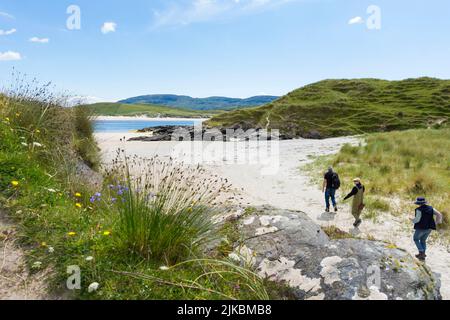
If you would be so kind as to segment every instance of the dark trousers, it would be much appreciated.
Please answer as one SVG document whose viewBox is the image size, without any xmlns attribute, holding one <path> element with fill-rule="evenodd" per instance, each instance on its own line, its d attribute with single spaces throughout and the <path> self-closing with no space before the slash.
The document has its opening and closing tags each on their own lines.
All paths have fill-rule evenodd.
<svg viewBox="0 0 450 320">
<path fill-rule="evenodd" d="M 337 189 L 331 188 L 327 188 L 325 192 L 325 197 L 326 207 L 329 208 L 330 208 L 330 197 L 331 199 L 334 208 L 335 207 L 337 206 L 335 198 L 336 190 Z"/>
</svg>

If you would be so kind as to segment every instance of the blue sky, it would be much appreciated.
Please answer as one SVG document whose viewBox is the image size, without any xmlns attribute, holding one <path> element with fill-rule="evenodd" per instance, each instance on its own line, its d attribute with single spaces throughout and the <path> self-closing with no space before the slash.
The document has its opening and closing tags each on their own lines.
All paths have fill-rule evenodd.
<svg viewBox="0 0 450 320">
<path fill-rule="evenodd" d="M 149 0 L 70 0 L 1 0 L 0 5 L 0 80 L 3 85 L 8 82 L 12 68 L 44 81 L 52 81 L 59 90 L 67 90 L 73 94 L 90 96 L 112 101 L 142 94 L 163 93 L 185 94 L 198 97 L 219 95 L 223 96 L 244 97 L 261 94 L 281 95 L 306 84 L 328 78 L 354 78 L 371 77 L 394 79 L 423 76 L 450 79 L 450 0 L 415 1 L 411 0 Z M 81 30 L 67 30 L 67 8 L 73 4 L 79 6 L 81 13 Z M 380 9 L 381 29 L 368 28 L 367 20 L 372 21 L 367 11 L 369 5 L 375 5 Z"/>
</svg>

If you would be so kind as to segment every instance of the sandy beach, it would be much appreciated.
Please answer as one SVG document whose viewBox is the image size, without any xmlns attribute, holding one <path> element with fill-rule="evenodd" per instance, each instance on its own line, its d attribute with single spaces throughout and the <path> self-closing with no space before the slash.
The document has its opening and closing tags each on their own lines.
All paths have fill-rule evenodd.
<svg viewBox="0 0 450 320">
<path fill-rule="evenodd" d="M 324 196 L 320 189 L 320 181 L 312 183 L 310 174 L 302 167 L 316 156 L 334 154 L 346 143 L 358 144 L 360 139 L 351 137 L 336 138 L 321 140 L 307 140 L 303 139 L 279 141 L 275 158 L 277 162 L 277 170 L 271 174 L 262 174 L 264 168 L 268 165 L 267 161 L 259 163 L 234 163 L 224 158 L 220 161 L 204 164 L 205 168 L 229 180 L 240 197 L 240 203 L 245 206 L 268 204 L 275 207 L 302 211 L 306 213 L 315 221 L 324 227 L 333 225 L 356 236 L 364 238 L 372 238 L 394 244 L 412 254 L 416 254 L 416 249 L 412 239 L 412 227 L 407 215 L 396 217 L 387 214 L 383 215 L 376 223 L 371 220 L 365 220 L 359 229 L 354 229 L 352 225 L 353 219 L 349 212 L 348 204 L 339 204 L 339 214 L 324 213 Z M 129 137 L 141 136 L 143 134 L 125 133 L 97 133 L 96 138 L 102 151 L 103 161 L 107 164 L 113 159 L 118 148 L 124 149 L 128 155 L 137 155 L 143 157 L 151 157 L 157 155 L 163 158 L 180 154 L 180 149 L 188 152 L 192 149 L 189 142 L 125 142 Z M 441 292 L 444 299 L 450 299 L 450 252 L 448 246 L 434 234 L 431 240 L 427 261 L 433 272 L 439 274 L 442 284 Z M 245 142 L 237 142 L 238 150 L 250 154 L 257 153 L 260 146 L 245 145 Z M 345 182 L 336 199 L 341 199 L 344 192 L 350 191 L 351 183 Z M 392 206 L 402 206 L 401 202 L 394 200 Z M 211 148 L 211 145 L 205 145 L 202 150 Z"/>
</svg>

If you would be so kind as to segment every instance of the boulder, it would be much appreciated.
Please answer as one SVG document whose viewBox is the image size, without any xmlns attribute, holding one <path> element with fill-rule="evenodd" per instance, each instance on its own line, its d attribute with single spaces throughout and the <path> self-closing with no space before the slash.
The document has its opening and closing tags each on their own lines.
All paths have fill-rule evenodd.
<svg viewBox="0 0 450 320">
<path fill-rule="evenodd" d="M 345 239 L 330 239 L 318 225 L 302 212 L 282 210 L 269 207 L 260 207 L 252 215 L 241 218 L 238 222 L 238 227 L 243 237 L 235 246 L 234 259 L 237 255 L 241 261 L 253 266 L 261 276 L 289 286 L 297 299 L 310 300 L 440 300 L 440 283 L 436 275 L 424 264 L 416 260 L 404 250 L 382 242 L 351 238 Z"/>
</svg>

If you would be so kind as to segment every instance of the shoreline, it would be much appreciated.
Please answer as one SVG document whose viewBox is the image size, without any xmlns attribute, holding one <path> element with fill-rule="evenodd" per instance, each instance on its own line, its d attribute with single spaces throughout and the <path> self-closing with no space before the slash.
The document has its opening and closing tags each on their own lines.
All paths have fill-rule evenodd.
<svg viewBox="0 0 450 320">
<path fill-rule="evenodd" d="M 178 121 L 184 121 L 203 122 L 209 120 L 209 118 L 193 118 L 171 117 L 167 117 L 155 118 L 144 116 L 95 116 L 90 118 L 92 119 L 90 120 L 97 121 L 109 121 L 113 120 L 118 121 L 159 121 L 163 122 Z"/>
</svg>

